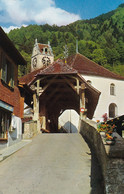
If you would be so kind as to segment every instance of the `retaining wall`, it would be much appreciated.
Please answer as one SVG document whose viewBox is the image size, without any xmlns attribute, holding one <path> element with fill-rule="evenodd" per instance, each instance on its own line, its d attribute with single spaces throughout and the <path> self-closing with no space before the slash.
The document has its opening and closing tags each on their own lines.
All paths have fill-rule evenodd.
<svg viewBox="0 0 124 194">
<path fill-rule="evenodd" d="M 96 127 L 96 123 L 92 121 L 88 120 L 81 120 L 80 123 L 80 132 L 81 134 L 88 144 L 90 148 L 92 156 L 91 167 L 91 179 L 92 193 L 100 194 L 104 193 L 109 194 L 123 194 L 124 192 L 124 139 L 120 137 L 117 133 L 113 134 L 117 137 L 115 145 L 106 145 L 104 140 L 101 135 L 97 132 Z"/>
</svg>

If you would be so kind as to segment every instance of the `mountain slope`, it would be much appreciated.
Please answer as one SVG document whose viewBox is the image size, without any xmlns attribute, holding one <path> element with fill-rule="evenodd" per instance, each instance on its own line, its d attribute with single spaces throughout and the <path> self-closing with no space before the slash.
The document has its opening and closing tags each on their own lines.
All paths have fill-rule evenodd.
<svg viewBox="0 0 124 194">
<path fill-rule="evenodd" d="M 21 29 L 16 29 L 11 31 L 8 35 L 13 42 L 17 48 L 28 62 L 28 68 L 21 70 L 20 75 L 28 72 L 30 68 L 30 59 L 35 39 L 36 37 L 40 43 L 46 43 L 50 41 L 55 57 L 55 59 L 64 57 L 63 52 L 63 47 L 66 43 L 68 47 L 68 54 L 71 55 L 76 52 L 76 39 L 78 39 L 78 48 L 80 53 L 91 59 L 97 63 L 107 68 L 112 71 L 116 72 L 124 76 L 124 4 L 121 4 L 117 9 L 110 12 L 106 14 L 101 15 L 93 19 L 87 20 L 81 20 L 68 25 L 59 27 L 55 25 L 51 26 L 47 24 L 45 25 L 30 25 L 26 27 L 22 27 Z"/>
</svg>

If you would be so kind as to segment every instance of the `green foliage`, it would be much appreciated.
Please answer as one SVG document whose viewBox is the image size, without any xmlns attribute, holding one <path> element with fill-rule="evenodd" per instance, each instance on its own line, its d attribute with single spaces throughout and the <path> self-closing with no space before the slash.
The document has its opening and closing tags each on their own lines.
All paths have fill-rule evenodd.
<svg viewBox="0 0 124 194">
<path fill-rule="evenodd" d="M 104 53 L 104 50 L 102 49 L 95 49 L 92 54 L 93 55 L 91 55 L 94 61 L 99 64 L 103 66 L 106 64 L 107 64 L 107 59 Z"/>
<path fill-rule="evenodd" d="M 65 57 L 63 54 L 65 43 L 68 47 L 68 54 L 71 55 L 76 52 L 76 39 L 78 39 L 79 52 L 99 64 L 109 69 L 110 70 L 120 74 L 124 76 L 124 4 L 121 4 L 117 9 L 106 14 L 100 16 L 93 19 L 87 20 L 81 20 L 68 25 L 59 27 L 55 25 L 51 26 L 47 24 L 43 25 L 31 25 L 10 31 L 8 35 L 17 48 L 21 53 L 27 62 L 27 67 L 23 68 L 20 68 L 19 73 L 20 76 L 30 71 L 30 64 L 32 51 L 35 39 L 37 38 L 39 43 L 47 44 L 49 40 L 50 42 L 56 59 Z"/>
</svg>

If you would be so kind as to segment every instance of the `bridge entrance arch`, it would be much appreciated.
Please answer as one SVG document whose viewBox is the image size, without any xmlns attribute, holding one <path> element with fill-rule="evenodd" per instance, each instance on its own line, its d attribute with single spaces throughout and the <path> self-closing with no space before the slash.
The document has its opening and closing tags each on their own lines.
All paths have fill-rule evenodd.
<svg viewBox="0 0 124 194">
<path fill-rule="evenodd" d="M 40 123 L 40 127 L 42 130 L 46 130 L 49 132 L 58 132 L 58 119 L 61 114 L 67 109 L 72 109 L 76 111 L 80 116 L 82 118 L 87 116 L 87 117 L 91 119 L 93 115 L 99 98 L 100 92 L 94 88 L 89 84 L 86 81 L 76 70 L 69 66 L 67 64 L 60 60 L 58 60 L 53 63 L 46 68 L 38 72 L 37 73 L 28 85 L 30 89 L 34 90 L 33 99 L 33 104 L 34 118 L 32 119 L 39 121 Z"/>
</svg>

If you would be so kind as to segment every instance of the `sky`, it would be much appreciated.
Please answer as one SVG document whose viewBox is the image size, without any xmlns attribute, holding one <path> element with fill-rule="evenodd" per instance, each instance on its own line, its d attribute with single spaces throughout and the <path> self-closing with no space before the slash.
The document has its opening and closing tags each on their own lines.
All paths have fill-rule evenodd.
<svg viewBox="0 0 124 194">
<path fill-rule="evenodd" d="M 124 0 L 0 0 L 0 25 L 4 30 L 5 32 L 9 32 L 10 30 L 15 28 L 19 28 L 22 26 L 26 26 L 30 24 L 36 24 L 40 25 L 45 24 L 53 25 L 54 24 L 59 26 L 64 25 L 66 25 L 78 20 L 84 19 L 88 19 L 93 18 L 100 15 L 104 13 L 106 13 L 117 8 L 120 4 L 124 3 Z"/>
</svg>

